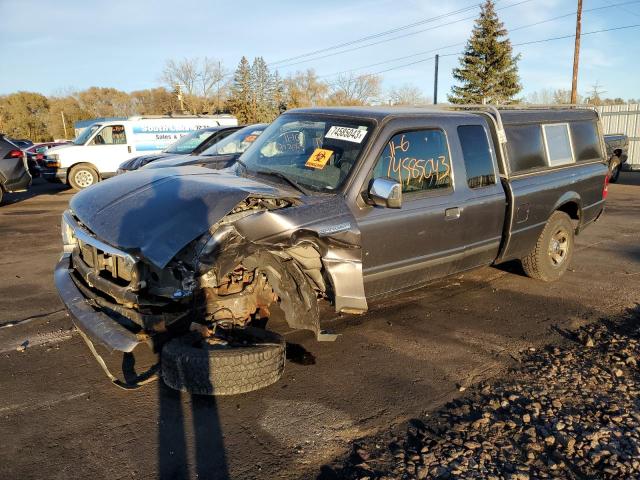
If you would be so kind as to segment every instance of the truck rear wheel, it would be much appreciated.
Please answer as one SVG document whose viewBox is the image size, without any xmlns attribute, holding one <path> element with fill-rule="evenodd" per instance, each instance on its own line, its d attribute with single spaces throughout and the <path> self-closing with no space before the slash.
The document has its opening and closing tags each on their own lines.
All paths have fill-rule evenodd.
<svg viewBox="0 0 640 480">
<path fill-rule="evenodd" d="M 521 261 L 524 271 L 529 277 L 548 282 L 558 280 L 568 268 L 573 254 L 574 242 L 574 229 L 570 216 L 563 212 L 557 210 L 551 216 L 539 237 L 533 250 L 525 257 Z"/>
<path fill-rule="evenodd" d="M 164 346 L 161 355 L 161 368 L 163 381 L 171 388 L 193 394 L 212 395 L 229 395 L 245 393 L 271 385 L 280 379 L 284 371 L 285 359 L 285 340 L 276 333 L 253 327 L 248 327 L 241 329 L 234 329 L 222 344 L 217 337 L 203 338 L 199 333 L 193 332 L 171 340 Z"/>
<path fill-rule="evenodd" d="M 86 164 L 79 164 L 71 168 L 68 175 L 68 182 L 73 189 L 80 190 L 99 182 L 100 178 L 96 170 L 92 167 Z"/>
</svg>

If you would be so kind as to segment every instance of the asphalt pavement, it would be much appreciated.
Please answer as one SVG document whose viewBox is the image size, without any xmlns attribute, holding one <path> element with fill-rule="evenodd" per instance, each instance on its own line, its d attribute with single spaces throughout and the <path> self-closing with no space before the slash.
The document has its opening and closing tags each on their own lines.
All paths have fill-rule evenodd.
<svg viewBox="0 0 640 480">
<path fill-rule="evenodd" d="M 570 271 L 558 283 L 546 284 L 526 278 L 517 264 L 485 268 L 446 279 L 378 305 L 362 317 L 328 318 L 325 326 L 340 335 L 337 341 L 319 343 L 307 332 L 285 332 L 290 354 L 283 379 L 272 386 L 246 395 L 216 398 L 189 396 L 168 389 L 159 382 L 133 392 L 117 389 L 106 378 L 65 313 L 53 287 L 53 268 L 61 252 L 60 217 L 72 194 L 61 186 L 38 181 L 28 193 L 8 195 L 0 211 L 0 479 L 232 478 L 237 479 L 316 478 L 324 466 L 348 452 L 354 439 L 373 435 L 412 418 L 419 418 L 436 410 L 472 385 L 500 379 L 523 350 L 562 341 L 561 332 L 621 314 L 638 303 L 640 282 L 640 173 L 622 172 L 619 183 L 611 186 L 606 211 L 602 219 L 580 235 Z"/>
</svg>

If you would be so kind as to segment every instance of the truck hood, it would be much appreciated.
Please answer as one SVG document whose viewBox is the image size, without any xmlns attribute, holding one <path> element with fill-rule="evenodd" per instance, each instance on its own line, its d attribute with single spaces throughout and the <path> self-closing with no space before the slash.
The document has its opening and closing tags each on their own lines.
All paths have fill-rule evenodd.
<svg viewBox="0 0 640 480">
<path fill-rule="evenodd" d="M 227 154 L 223 155 L 185 155 L 168 158 L 164 158 L 145 167 L 145 169 L 149 169 L 164 168 L 191 165 L 205 165 L 209 168 L 218 169 L 222 169 L 231 166 L 239 158 L 240 154 Z"/>
<path fill-rule="evenodd" d="M 171 259 L 188 244 L 201 235 L 233 209 L 240 202 L 251 196 L 274 197 L 296 197 L 291 192 L 225 171 L 217 171 L 195 166 L 188 166 L 179 168 L 142 169 L 101 182 L 76 194 L 70 202 L 70 209 L 82 223 L 101 240 L 113 246 L 145 258 L 159 268 L 164 268 Z"/>
</svg>

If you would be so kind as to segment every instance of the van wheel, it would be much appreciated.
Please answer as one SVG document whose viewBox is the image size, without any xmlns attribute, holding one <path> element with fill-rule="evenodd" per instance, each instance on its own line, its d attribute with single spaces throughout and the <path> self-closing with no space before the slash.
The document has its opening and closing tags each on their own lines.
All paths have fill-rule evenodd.
<svg viewBox="0 0 640 480">
<path fill-rule="evenodd" d="M 99 182 L 100 178 L 96 170 L 92 166 L 80 164 L 73 167 L 71 169 L 68 176 L 68 182 L 73 189 L 80 190 Z"/>
<path fill-rule="evenodd" d="M 204 338 L 198 333 L 192 332 L 170 340 L 163 348 L 161 354 L 161 371 L 164 382 L 171 388 L 194 394 L 211 395 L 229 395 L 245 393 L 269 386 L 279 380 L 283 374 L 285 363 L 285 342 L 283 337 L 273 332 L 253 327 L 232 328 L 221 336 Z"/>
<path fill-rule="evenodd" d="M 574 227 L 570 217 L 564 212 L 557 211 L 552 214 L 538 239 L 535 247 L 527 256 L 521 259 L 522 266 L 525 272 L 529 277 L 548 282 L 558 280 L 568 268 L 573 254 L 574 244 Z"/>
</svg>

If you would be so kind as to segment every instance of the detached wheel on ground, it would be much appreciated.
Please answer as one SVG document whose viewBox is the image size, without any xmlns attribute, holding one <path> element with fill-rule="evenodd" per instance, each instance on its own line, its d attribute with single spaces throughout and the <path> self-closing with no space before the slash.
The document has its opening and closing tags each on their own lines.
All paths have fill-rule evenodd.
<svg viewBox="0 0 640 480">
<path fill-rule="evenodd" d="M 229 395 L 245 393 L 271 385 L 280 379 L 284 371 L 285 359 L 285 341 L 279 334 L 253 327 L 247 327 L 243 329 L 232 329 L 224 335 L 204 338 L 198 333 L 192 332 L 169 341 L 164 347 L 161 354 L 161 368 L 163 381 L 171 388 L 195 394 L 210 395 Z"/>
<path fill-rule="evenodd" d="M 521 259 L 522 265 L 525 272 L 529 277 L 548 282 L 558 280 L 568 268 L 573 254 L 574 242 L 574 227 L 570 217 L 564 212 L 556 211 L 551 216 L 538 239 L 535 247 L 527 256 Z"/>
<path fill-rule="evenodd" d="M 71 168 L 68 177 L 68 181 L 71 187 L 76 190 L 81 190 L 99 182 L 100 178 L 96 170 L 89 165 L 83 164 L 79 164 Z"/>
</svg>

